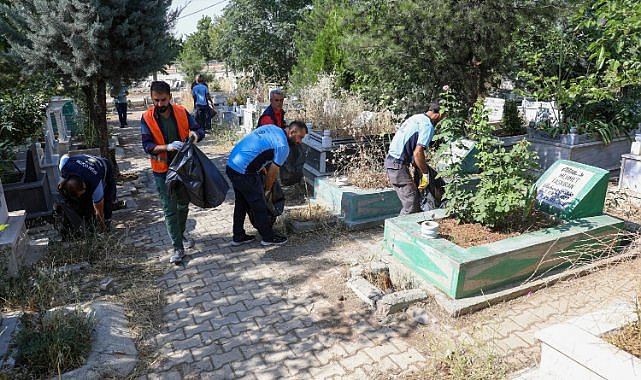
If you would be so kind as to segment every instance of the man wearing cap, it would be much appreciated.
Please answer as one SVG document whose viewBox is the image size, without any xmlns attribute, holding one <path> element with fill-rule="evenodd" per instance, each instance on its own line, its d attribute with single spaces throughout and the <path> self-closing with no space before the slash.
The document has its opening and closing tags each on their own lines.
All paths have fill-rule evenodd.
<svg viewBox="0 0 641 380">
<path fill-rule="evenodd" d="M 425 150 L 429 145 L 434 135 L 434 127 L 443 118 L 439 111 L 439 102 L 434 102 L 429 107 L 427 112 L 414 115 L 402 123 L 391 142 L 387 157 L 384 164 L 388 177 L 402 204 L 400 215 L 404 215 L 420 211 L 419 191 L 425 189 L 429 183 L 429 168 L 426 161 Z M 410 164 L 419 169 L 421 176 L 420 181 L 413 181 L 409 171 Z"/>
</svg>

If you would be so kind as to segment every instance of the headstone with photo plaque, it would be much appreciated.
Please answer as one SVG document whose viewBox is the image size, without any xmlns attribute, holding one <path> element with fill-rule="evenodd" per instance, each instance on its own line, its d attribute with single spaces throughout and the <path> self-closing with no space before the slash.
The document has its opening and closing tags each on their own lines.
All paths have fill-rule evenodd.
<svg viewBox="0 0 641 380">
<path fill-rule="evenodd" d="M 536 191 L 535 204 L 538 209 L 552 215 L 555 215 L 565 220 L 572 220 L 580 218 L 602 215 L 606 196 L 609 176 L 609 171 L 599 168 L 567 160 L 557 160 L 539 179 L 535 185 Z"/>
</svg>

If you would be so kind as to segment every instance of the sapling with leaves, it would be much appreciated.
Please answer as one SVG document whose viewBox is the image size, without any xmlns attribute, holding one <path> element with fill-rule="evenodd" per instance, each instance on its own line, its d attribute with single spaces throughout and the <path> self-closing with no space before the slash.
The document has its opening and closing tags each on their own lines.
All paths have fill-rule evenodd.
<svg viewBox="0 0 641 380">
<path fill-rule="evenodd" d="M 509 229 L 520 223 L 526 204 L 526 193 L 535 181 L 531 173 L 538 166 L 536 153 L 529 150 L 527 140 L 517 144 L 509 151 L 500 145 L 499 141 L 492 137 L 495 127 L 489 123 L 486 111 L 480 98 L 470 110 L 471 117 L 467 127 L 469 137 L 476 141 L 476 165 L 481 173 L 477 175 L 478 185 L 472 186 L 473 175 L 464 173 L 460 162 L 451 166 L 447 172 L 441 174 L 451 179 L 446 186 L 447 212 L 461 222 L 476 222 L 494 229 Z"/>
</svg>

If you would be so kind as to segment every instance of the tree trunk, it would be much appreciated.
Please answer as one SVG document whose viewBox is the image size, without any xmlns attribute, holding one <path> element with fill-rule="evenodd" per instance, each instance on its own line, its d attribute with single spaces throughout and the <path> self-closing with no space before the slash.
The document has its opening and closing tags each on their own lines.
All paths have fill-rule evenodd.
<svg viewBox="0 0 641 380">
<path fill-rule="evenodd" d="M 101 156 L 109 159 L 112 163 L 115 177 L 120 175 L 119 169 L 115 159 L 115 154 L 111 154 L 109 148 L 109 141 L 107 124 L 106 119 L 106 81 L 102 80 L 97 80 L 95 88 L 92 84 L 81 87 L 87 99 L 87 104 L 90 120 L 98 134 L 100 147 Z"/>
</svg>

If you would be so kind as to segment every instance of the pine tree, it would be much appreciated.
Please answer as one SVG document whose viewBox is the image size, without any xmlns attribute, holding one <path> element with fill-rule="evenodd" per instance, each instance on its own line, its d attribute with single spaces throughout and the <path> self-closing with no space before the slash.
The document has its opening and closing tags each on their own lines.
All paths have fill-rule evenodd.
<svg viewBox="0 0 641 380">
<path fill-rule="evenodd" d="M 33 71 L 53 69 L 78 86 L 86 97 L 89 117 L 100 138 L 101 155 L 109 158 L 106 116 L 106 85 L 140 79 L 152 72 L 160 70 L 175 57 L 176 53 L 169 30 L 176 15 L 170 11 L 171 0 L 14 0 L 13 5 L 19 16 L 23 19 L 27 29 L 25 33 L 26 41 L 10 40 L 13 49 Z"/>
</svg>

